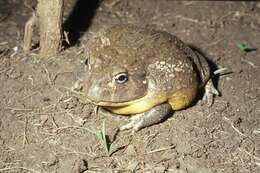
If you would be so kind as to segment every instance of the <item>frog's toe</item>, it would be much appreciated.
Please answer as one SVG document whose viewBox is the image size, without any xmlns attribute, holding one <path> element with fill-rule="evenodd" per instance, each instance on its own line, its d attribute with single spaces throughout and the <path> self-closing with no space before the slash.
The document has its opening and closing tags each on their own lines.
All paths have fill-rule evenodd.
<svg viewBox="0 0 260 173">
<path fill-rule="evenodd" d="M 206 102 L 208 106 L 211 106 L 212 105 L 214 100 L 213 99 L 215 95 L 218 96 L 220 95 L 219 91 L 214 87 L 212 80 L 209 80 L 206 85 L 205 88 L 205 93 L 202 99 Z"/>
<path fill-rule="evenodd" d="M 156 106 L 148 111 L 144 113 L 136 115 L 131 118 L 131 122 L 121 127 L 120 130 L 122 130 L 133 129 L 133 133 L 140 130 L 141 129 L 158 123 L 166 119 L 171 112 L 172 112 L 172 108 L 171 107 L 168 103 L 166 103 Z"/>
<path fill-rule="evenodd" d="M 143 112 L 142 114 L 136 114 L 136 115 L 131 117 L 130 120 L 130 122 L 120 127 L 120 131 L 132 129 L 135 129 L 136 124 L 140 123 L 141 121 L 141 117 L 143 116 Z M 140 129 L 136 130 L 137 131 Z"/>
</svg>

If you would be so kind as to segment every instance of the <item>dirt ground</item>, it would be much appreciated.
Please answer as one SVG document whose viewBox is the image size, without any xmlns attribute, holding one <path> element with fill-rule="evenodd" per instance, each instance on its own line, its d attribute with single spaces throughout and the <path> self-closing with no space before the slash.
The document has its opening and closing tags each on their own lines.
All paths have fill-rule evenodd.
<svg viewBox="0 0 260 173">
<path fill-rule="evenodd" d="M 0 135 L 0 172 L 7 173 L 48 173 L 52 172 L 65 173 L 116 172 L 190 173 L 260 173 L 260 56 L 259 52 L 260 40 L 260 2 L 217 2 L 195 1 L 149 0 L 105 0 L 98 4 L 93 1 L 79 1 L 73 14 L 74 0 L 65 1 L 65 29 L 70 33 L 74 33 L 74 44 L 56 57 L 47 58 L 38 56 L 37 48 L 26 54 L 22 51 L 21 46 L 24 25 L 31 14 L 34 1 L 0 0 Z M 214 104 L 210 107 L 203 105 L 199 100 L 193 105 L 185 110 L 177 111 L 167 120 L 157 125 L 143 129 L 132 136 L 130 131 L 117 132 L 118 127 L 128 122 L 129 118 L 111 115 L 101 109 L 96 113 L 95 108 L 91 103 L 87 103 L 74 96 L 69 92 L 71 87 L 82 71 L 84 57 L 81 56 L 88 38 L 102 28 L 119 23 L 130 23 L 135 25 L 163 30 L 176 35 L 184 41 L 201 49 L 206 56 L 220 68 L 228 68 L 231 73 L 215 79 L 216 84 L 222 95 L 215 98 Z M 101 129 L 104 121 L 109 139 L 112 143 L 110 150 L 111 154 L 109 158 L 102 142 L 92 133 Z M 235 45 L 239 42 L 243 42 L 259 50 L 242 53 Z M 34 44 L 37 45 L 38 35 L 34 36 Z M 80 25 L 77 20 L 85 22 Z"/>
</svg>

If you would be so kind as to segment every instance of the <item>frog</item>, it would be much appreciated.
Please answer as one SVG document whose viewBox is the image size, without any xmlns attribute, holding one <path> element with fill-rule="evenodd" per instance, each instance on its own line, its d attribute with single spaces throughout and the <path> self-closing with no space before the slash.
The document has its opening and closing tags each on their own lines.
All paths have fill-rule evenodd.
<svg viewBox="0 0 260 173">
<path fill-rule="evenodd" d="M 130 122 L 120 127 L 120 130 L 132 129 L 134 133 L 143 128 L 154 125 L 166 120 L 173 112 L 187 108 L 195 101 L 200 90 L 205 90 L 204 95 L 202 99 L 211 104 L 214 96 L 219 94 L 218 90 L 214 87 L 211 76 L 211 70 L 205 57 L 191 48 L 176 36 L 165 31 L 153 29 L 127 24 L 120 24 L 108 27 L 98 32 L 91 38 L 87 42 L 84 53 L 85 67 L 84 77 L 82 81 L 82 92 L 85 98 L 96 105 L 101 107 L 115 114 L 124 115 L 130 115 Z"/>
</svg>

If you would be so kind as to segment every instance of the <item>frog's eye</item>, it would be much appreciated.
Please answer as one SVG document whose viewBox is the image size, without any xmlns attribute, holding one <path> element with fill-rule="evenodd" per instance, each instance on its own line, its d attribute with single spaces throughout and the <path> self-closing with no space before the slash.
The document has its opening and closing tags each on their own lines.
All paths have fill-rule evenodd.
<svg viewBox="0 0 260 173">
<path fill-rule="evenodd" d="M 128 74 L 124 72 L 120 72 L 122 73 L 117 73 L 119 74 L 115 75 L 115 80 L 118 84 L 122 84 L 128 81 Z"/>
<path fill-rule="evenodd" d="M 91 58 L 87 57 L 84 63 L 85 63 L 85 64 L 88 68 L 88 70 L 91 70 L 90 59 Z"/>
</svg>

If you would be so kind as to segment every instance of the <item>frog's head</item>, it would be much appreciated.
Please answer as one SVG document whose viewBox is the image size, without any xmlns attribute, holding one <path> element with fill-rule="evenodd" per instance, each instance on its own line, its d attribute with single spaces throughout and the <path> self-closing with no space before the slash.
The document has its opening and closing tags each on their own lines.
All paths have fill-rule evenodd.
<svg viewBox="0 0 260 173">
<path fill-rule="evenodd" d="M 108 47 L 91 50 L 88 51 L 89 54 L 87 55 L 85 63 L 86 67 L 86 73 L 84 78 L 83 91 L 84 95 L 90 100 L 96 104 L 102 106 L 123 106 L 128 105 L 133 102 L 145 96 L 147 93 L 148 86 L 146 78 L 146 73 L 145 66 L 141 59 L 138 59 L 128 54 L 118 52 L 113 48 L 108 46 Z"/>
</svg>

